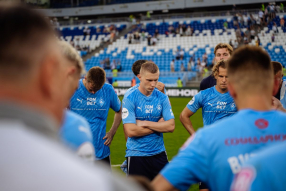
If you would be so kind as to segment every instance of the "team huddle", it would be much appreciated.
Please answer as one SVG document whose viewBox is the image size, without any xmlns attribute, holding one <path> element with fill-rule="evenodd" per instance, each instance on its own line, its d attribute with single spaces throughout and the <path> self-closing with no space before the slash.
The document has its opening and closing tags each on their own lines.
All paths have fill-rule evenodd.
<svg viewBox="0 0 286 191">
<path fill-rule="evenodd" d="M 180 121 L 191 136 L 181 148 L 177 156 L 169 164 L 163 140 L 163 133 L 175 131 L 174 115 L 167 95 L 165 95 L 164 85 L 159 81 L 159 68 L 155 63 L 145 60 L 139 60 L 134 63 L 132 69 L 141 82 L 127 91 L 122 101 L 122 106 L 111 85 L 106 84 L 104 70 L 98 67 L 91 68 L 84 79 L 80 81 L 79 86 L 72 98 L 70 104 L 71 111 L 79 114 L 87 119 L 91 128 L 96 159 L 106 161 L 110 167 L 110 153 L 109 146 L 122 118 L 117 115 L 122 114 L 127 149 L 125 156 L 127 160 L 123 162 L 122 169 L 129 175 L 139 175 L 148 178 L 156 190 L 187 190 L 191 184 L 200 182 L 200 189 L 221 190 L 229 190 L 234 175 L 240 172 L 243 167 L 243 163 L 253 156 L 260 149 L 284 140 L 286 133 L 285 124 L 286 114 L 271 109 L 274 107 L 285 112 L 279 98 L 283 104 L 285 90 L 281 75 L 282 65 L 276 62 L 271 62 L 268 54 L 259 48 L 248 46 L 238 49 L 234 54 L 231 45 L 221 43 L 216 46 L 214 53 L 216 63 L 213 68 L 212 75 L 202 81 L 202 90 L 192 98 L 180 115 Z M 199 108 L 202 108 L 203 122 L 205 127 L 195 133 L 190 118 Z M 110 131 L 106 133 L 106 120 L 109 107 L 115 111 L 114 123 Z M 232 190 L 242 190 L 241 184 L 234 183 Z M 282 95 L 277 98 L 272 96 L 278 93 Z"/>
<path fill-rule="evenodd" d="M 57 40 L 51 27 L 38 12 L 19 6 L 0 6 L 0 25 L 6 28 L 11 28 L 14 33 L 4 30 L 0 34 L 7 37 L 0 42 L 0 78 L 1 82 L 0 103 L 0 142 L 0 151 L 7 153 L 0 158 L 1 177 L 0 184 L 1 190 L 58 190 L 144 190 L 132 181 L 117 179 L 115 175 L 111 175 L 110 146 L 119 126 L 123 122 L 126 145 L 125 160 L 120 168 L 129 176 L 137 177 L 137 183 L 145 184 L 145 189 L 158 191 L 187 190 L 193 184 L 199 183 L 201 190 L 284 190 L 286 178 L 285 173 L 286 108 L 286 82 L 282 80 L 282 65 L 278 62 L 271 61 L 269 55 L 262 48 L 251 46 L 244 46 L 233 52 L 231 45 L 220 43 L 214 48 L 215 62 L 211 75 L 201 82 L 201 91 L 188 102 L 180 115 L 180 119 L 175 119 L 173 111 L 163 83 L 159 81 L 160 71 L 156 63 L 145 60 L 137 60 L 132 67 L 133 74 L 141 81 L 126 92 L 121 102 L 112 86 L 106 83 L 106 73 L 101 67 L 94 67 L 85 73 L 83 62 L 77 52 L 69 43 Z M 179 120 L 191 136 L 180 149 L 175 157 L 169 162 L 164 144 L 163 133 L 172 133 L 175 129 L 175 120 Z M 65 144 L 82 158 L 95 164 L 96 169 L 81 162 L 56 141 L 58 135 Z M 194 115 L 201 107 L 204 127 L 195 132 L 191 121 Z M 110 107 L 115 113 L 111 128 L 107 132 L 106 125 L 108 114 Z M 22 22 L 27 24 L 18 30 L 16 29 Z M 17 23 L 6 22 L 16 17 Z M 62 123 L 59 131 L 55 127 Z M 107 168 L 98 167 L 104 163 Z M 19 184 L 11 184 L 11 180 L 15 181 Z"/>
</svg>

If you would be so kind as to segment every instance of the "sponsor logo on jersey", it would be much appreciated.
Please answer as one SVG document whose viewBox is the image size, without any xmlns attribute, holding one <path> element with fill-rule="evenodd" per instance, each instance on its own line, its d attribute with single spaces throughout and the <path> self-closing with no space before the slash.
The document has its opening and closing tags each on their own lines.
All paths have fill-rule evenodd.
<svg viewBox="0 0 286 191">
<path fill-rule="evenodd" d="M 157 110 L 159 110 L 159 112 L 162 108 L 162 106 L 161 105 L 157 105 Z"/>
<path fill-rule="evenodd" d="M 277 141 L 285 141 L 286 139 L 286 134 L 278 134 L 276 135 L 266 135 L 259 137 L 253 137 L 235 138 L 229 138 L 225 139 L 225 145 L 228 146 L 233 146 L 243 144 L 258 144 L 270 142 Z"/>
<path fill-rule="evenodd" d="M 195 99 L 195 97 L 193 97 L 188 104 L 191 105 L 194 103 Z"/>
<path fill-rule="evenodd" d="M 171 116 L 174 116 L 172 109 L 170 109 Z"/>
<path fill-rule="evenodd" d="M 233 109 L 236 107 L 235 103 L 232 103 L 231 106 L 232 110 Z"/>
<path fill-rule="evenodd" d="M 128 116 L 129 114 L 129 110 L 128 112 L 127 108 L 123 108 L 122 111 L 122 119 L 126 119 Z"/>
<path fill-rule="evenodd" d="M 145 113 L 152 113 L 153 109 L 153 105 L 145 105 Z"/>
<path fill-rule="evenodd" d="M 209 105 L 212 107 L 214 105 L 208 102 L 208 106 Z"/>
<path fill-rule="evenodd" d="M 269 124 L 267 120 L 263 119 L 259 119 L 255 121 L 255 125 L 260 129 L 264 129 L 267 128 Z"/>
<path fill-rule="evenodd" d="M 104 104 L 105 103 L 103 99 L 101 98 L 99 101 L 99 105 L 102 107 Z"/>
<path fill-rule="evenodd" d="M 83 100 L 78 98 L 76 100 L 80 102 L 81 104 Z"/>
<path fill-rule="evenodd" d="M 96 103 L 96 98 L 87 98 L 87 105 L 95 105 Z"/>
</svg>

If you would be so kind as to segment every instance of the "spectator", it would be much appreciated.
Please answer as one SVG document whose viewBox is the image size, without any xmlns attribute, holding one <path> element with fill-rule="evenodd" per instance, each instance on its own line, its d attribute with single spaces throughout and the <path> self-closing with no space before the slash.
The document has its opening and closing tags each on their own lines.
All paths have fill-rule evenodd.
<svg viewBox="0 0 286 191">
<path fill-rule="evenodd" d="M 151 37 L 152 39 L 151 35 L 148 35 L 147 39 L 148 45 L 149 46 L 151 46 Z"/>
<path fill-rule="evenodd" d="M 104 69 L 105 69 L 105 60 L 101 60 L 100 63 L 100 67 Z"/>
<path fill-rule="evenodd" d="M 185 54 L 183 49 L 181 47 L 180 54 L 180 59 L 183 60 L 184 58 L 184 54 Z"/>
<path fill-rule="evenodd" d="M 118 72 L 117 68 L 114 68 L 112 71 L 113 77 L 117 77 L 118 76 Z"/>
<path fill-rule="evenodd" d="M 179 88 L 183 87 L 182 81 L 179 76 L 177 82 L 177 87 L 181 87 Z"/>
<path fill-rule="evenodd" d="M 176 60 L 179 60 L 180 58 L 180 49 L 177 49 L 176 54 Z"/>
<path fill-rule="evenodd" d="M 128 38 L 129 38 L 128 44 L 132 44 L 132 35 L 130 33 Z"/>
<path fill-rule="evenodd" d="M 146 36 L 145 35 L 145 31 L 142 31 L 141 33 L 142 41 L 145 41 Z"/>
<path fill-rule="evenodd" d="M 102 38 L 99 46 L 101 47 L 99 48 L 103 48 L 104 46 L 104 38 Z"/>
<path fill-rule="evenodd" d="M 120 71 L 121 71 L 122 68 L 120 60 L 118 59 L 116 64 L 117 66 L 117 70 Z"/>
<path fill-rule="evenodd" d="M 273 33 L 278 33 L 278 30 L 277 25 L 274 21 L 273 23 L 272 30 L 275 32 Z"/>
<path fill-rule="evenodd" d="M 229 45 L 233 47 L 232 39 L 231 40 L 230 38 Z"/>
<path fill-rule="evenodd" d="M 186 30 L 186 36 L 191 36 L 191 27 L 189 25 Z"/>
<path fill-rule="evenodd" d="M 271 37 L 271 41 L 274 42 L 275 42 L 275 37 L 274 32 Z"/>
<path fill-rule="evenodd" d="M 111 69 L 110 62 L 109 58 L 106 58 L 105 61 L 105 68 L 103 69 Z"/>
<path fill-rule="evenodd" d="M 146 15 L 147 20 L 151 20 L 151 16 L 149 10 L 148 12 L 147 10 Z"/>
<path fill-rule="evenodd" d="M 183 36 L 184 34 L 183 28 L 180 24 L 179 28 L 179 32 L 180 36 Z"/>
<path fill-rule="evenodd" d="M 180 70 L 181 71 L 185 71 L 184 63 L 181 63 Z"/>
<path fill-rule="evenodd" d="M 172 72 L 176 71 L 175 70 L 175 63 L 174 59 L 173 59 L 170 64 L 171 73 Z"/>
<path fill-rule="evenodd" d="M 260 39 L 257 34 L 256 46 L 260 46 Z"/>
<path fill-rule="evenodd" d="M 203 62 L 205 62 L 206 65 L 207 63 L 207 61 L 208 57 L 206 51 L 203 56 L 203 60 L 202 58 Z"/>
<path fill-rule="evenodd" d="M 159 32 L 158 29 L 156 29 L 154 35 L 156 39 L 157 37 L 157 40 L 159 36 Z"/>
<path fill-rule="evenodd" d="M 237 40 L 235 40 L 233 46 L 234 49 L 237 49 L 238 48 L 238 44 Z"/>
<path fill-rule="evenodd" d="M 116 63 L 115 59 L 114 59 L 111 64 L 111 70 L 115 69 L 116 67 Z"/>
<path fill-rule="evenodd" d="M 191 71 L 195 64 L 194 63 L 193 58 L 192 56 L 189 60 L 188 65 L 188 71 Z"/>
<path fill-rule="evenodd" d="M 134 87 L 136 84 L 136 78 L 134 76 L 131 81 L 131 87 Z"/>
<path fill-rule="evenodd" d="M 280 3 L 280 12 L 284 12 L 284 4 L 282 3 Z"/>
<path fill-rule="evenodd" d="M 96 28 L 96 33 L 101 33 L 101 28 L 99 27 Z"/>
<path fill-rule="evenodd" d="M 116 79 L 112 84 L 113 87 L 118 87 L 118 83 Z"/>
<path fill-rule="evenodd" d="M 111 44 L 114 40 L 115 36 L 115 32 L 113 30 L 110 34 L 110 39 L 109 40 Z"/>
<path fill-rule="evenodd" d="M 282 29 L 283 31 L 285 26 L 285 22 L 284 18 L 281 18 L 280 21 L 280 25 Z"/>
<path fill-rule="evenodd" d="M 263 20 L 264 16 L 264 12 L 261 10 L 263 9 L 261 9 L 258 14 L 259 18 L 261 21 L 261 23 L 264 23 L 264 18 Z"/>
<path fill-rule="evenodd" d="M 250 37 L 252 41 L 255 37 L 256 33 L 253 26 L 252 28 L 251 26 Z"/>
<path fill-rule="evenodd" d="M 226 20 L 223 24 L 225 32 L 226 30 L 227 32 L 228 26 L 228 24 Z"/>
<path fill-rule="evenodd" d="M 154 36 L 156 35 L 154 35 L 151 40 L 153 46 L 155 46 L 157 43 L 157 38 Z"/>
</svg>

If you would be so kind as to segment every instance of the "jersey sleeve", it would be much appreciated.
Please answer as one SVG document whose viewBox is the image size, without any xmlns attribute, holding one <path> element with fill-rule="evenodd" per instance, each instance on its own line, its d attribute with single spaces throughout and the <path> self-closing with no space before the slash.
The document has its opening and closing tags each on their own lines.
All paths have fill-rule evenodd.
<svg viewBox="0 0 286 191">
<path fill-rule="evenodd" d="M 202 140 L 205 138 L 202 134 L 201 129 L 197 133 L 190 137 L 182 147 L 176 157 L 172 159 L 172 160 L 160 173 L 168 182 L 176 188 L 180 190 L 186 190 L 193 184 L 199 182 L 206 182 L 209 169 L 208 164 L 209 164 L 208 159 L 208 151 L 207 147 Z"/>
<path fill-rule="evenodd" d="M 116 93 L 112 87 L 110 88 L 113 90 L 110 90 L 111 94 L 110 96 L 111 96 L 110 108 L 111 108 L 116 112 L 118 112 L 119 111 L 121 107 L 121 103 Z"/>
<path fill-rule="evenodd" d="M 122 111 L 122 116 L 123 124 L 129 123 L 133 123 L 136 124 L 135 110 L 135 106 L 134 105 L 129 99 L 125 98 L 124 98 L 122 102 L 123 102 Z"/>
<path fill-rule="evenodd" d="M 187 108 L 194 113 L 200 108 L 202 104 L 201 103 L 202 97 L 202 93 L 200 92 L 194 96 L 191 101 L 187 104 Z"/>
<path fill-rule="evenodd" d="M 168 98 L 166 95 L 166 99 L 164 101 L 162 105 L 163 105 L 163 112 L 162 112 L 164 120 L 167 121 L 171 119 L 174 119 L 174 115 Z"/>
</svg>

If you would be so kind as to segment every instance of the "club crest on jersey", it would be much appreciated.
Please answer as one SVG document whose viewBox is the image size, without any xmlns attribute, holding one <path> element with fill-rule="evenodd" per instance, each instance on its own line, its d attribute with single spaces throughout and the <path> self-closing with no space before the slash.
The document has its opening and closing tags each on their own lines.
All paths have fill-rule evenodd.
<svg viewBox="0 0 286 191">
<path fill-rule="evenodd" d="M 235 103 L 232 103 L 231 106 L 232 109 L 236 107 Z"/>
<path fill-rule="evenodd" d="M 122 119 L 126 119 L 128 117 L 129 113 L 129 111 L 125 108 L 123 108 L 122 111 Z"/>
<path fill-rule="evenodd" d="M 190 99 L 190 102 L 187 104 L 192 105 L 194 103 L 195 99 L 195 97 L 193 97 L 191 101 Z"/>
<path fill-rule="evenodd" d="M 99 105 L 102 107 L 104 104 L 105 103 L 103 99 L 101 98 L 99 101 Z"/>
<path fill-rule="evenodd" d="M 157 110 L 161 110 L 162 108 L 162 106 L 161 105 L 157 105 Z"/>
</svg>

